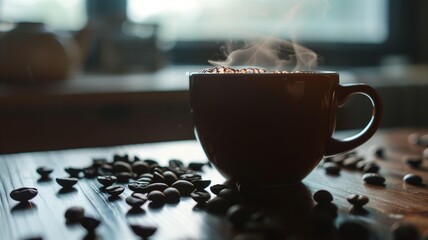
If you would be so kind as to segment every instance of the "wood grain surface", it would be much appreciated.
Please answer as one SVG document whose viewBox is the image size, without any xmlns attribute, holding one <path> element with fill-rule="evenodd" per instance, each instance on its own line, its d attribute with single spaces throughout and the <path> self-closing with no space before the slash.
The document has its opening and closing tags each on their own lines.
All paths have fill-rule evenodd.
<svg viewBox="0 0 428 240">
<path fill-rule="evenodd" d="M 146 203 L 143 207 L 144 211 L 135 213 L 123 200 L 132 193 L 128 188 L 118 200 L 110 201 L 107 194 L 100 190 L 100 184 L 94 179 L 80 179 L 74 190 L 64 192 L 55 181 L 40 181 L 35 168 L 42 166 L 50 166 L 54 168 L 51 178 L 68 176 L 63 167 L 83 167 L 91 164 L 93 158 L 102 157 L 110 159 L 116 153 L 155 159 L 165 165 L 169 159 L 179 159 L 187 163 L 191 161 L 206 162 L 206 158 L 197 141 L 179 141 L 162 143 L 99 148 L 0 155 L 0 240 L 23 239 L 39 236 L 45 239 L 81 239 L 85 237 L 85 230 L 79 225 L 65 224 L 64 211 L 71 206 L 84 206 L 87 215 L 102 220 L 97 232 L 98 239 L 138 239 L 128 225 L 132 223 L 137 223 L 158 226 L 158 231 L 149 239 L 231 239 L 238 234 L 224 217 L 210 214 L 205 211 L 195 207 L 196 203 L 190 198 L 183 196 L 178 204 L 167 204 L 160 208 L 152 208 Z M 353 170 L 342 170 L 339 176 L 327 175 L 320 165 L 298 186 L 266 192 L 262 191 L 251 200 L 255 206 L 276 212 L 283 220 L 284 227 L 297 231 L 305 231 L 307 224 L 305 216 L 312 210 L 315 204 L 312 198 L 314 192 L 321 189 L 329 190 L 334 196 L 333 202 L 339 209 L 339 215 L 335 222 L 336 226 L 349 219 L 357 219 L 367 224 L 373 233 L 372 239 L 392 239 L 390 229 L 392 224 L 405 221 L 415 224 L 422 235 L 428 228 L 428 163 L 424 163 L 420 169 L 411 168 L 401 161 L 403 157 L 410 154 L 421 154 L 424 147 L 412 145 L 407 142 L 408 135 L 413 132 L 428 133 L 428 129 L 395 129 L 380 131 L 367 143 L 357 149 L 357 154 L 368 159 L 374 159 L 381 167 L 380 173 L 386 177 L 386 186 L 374 186 L 365 184 L 361 178 L 362 172 Z M 22 207 L 8 195 L 14 189 L 25 186 L 38 188 L 39 193 L 31 202 L 31 207 Z M 371 198 L 366 207 L 367 213 L 358 215 L 349 213 L 350 204 L 345 199 L 350 194 L 362 194 Z M 222 183 L 226 180 L 213 168 L 205 166 L 203 170 L 203 179 L 212 179 L 212 184 Z M 413 186 L 403 183 L 402 177 L 408 173 L 416 173 L 424 178 L 424 186 Z M 375 159 L 372 150 L 377 147 L 385 147 L 386 159 Z"/>
</svg>

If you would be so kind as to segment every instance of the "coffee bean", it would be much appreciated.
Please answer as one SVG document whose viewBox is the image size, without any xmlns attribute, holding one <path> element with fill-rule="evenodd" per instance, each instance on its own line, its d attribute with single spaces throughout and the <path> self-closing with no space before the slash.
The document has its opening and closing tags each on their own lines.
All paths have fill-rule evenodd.
<svg viewBox="0 0 428 240">
<path fill-rule="evenodd" d="M 96 168 L 90 167 L 88 167 L 83 169 L 83 173 L 85 178 L 94 178 L 98 176 L 98 170 Z"/>
<path fill-rule="evenodd" d="M 205 164 L 206 163 L 192 162 L 190 164 L 189 162 L 188 168 L 194 171 L 202 171 L 202 169 Z"/>
<path fill-rule="evenodd" d="M 333 197 L 330 192 L 329 192 L 325 190 L 320 190 L 316 192 L 315 193 L 313 196 L 314 200 L 318 203 L 322 204 L 327 203 L 329 203 L 333 201 Z"/>
<path fill-rule="evenodd" d="M 419 168 L 421 166 L 422 162 L 422 157 L 418 155 L 408 155 L 403 157 L 403 162 L 404 162 L 413 168 Z"/>
<path fill-rule="evenodd" d="M 189 194 L 195 190 L 195 186 L 190 182 L 185 180 L 177 180 L 173 185 L 172 183 L 172 187 L 176 188 L 180 193 L 182 196 L 186 196 L 191 195 Z"/>
<path fill-rule="evenodd" d="M 135 181 L 138 182 L 153 183 L 153 179 L 145 177 L 140 177 L 142 178 L 139 178 Z"/>
<path fill-rule="evenodd" d="M 408 139 L 409 144 L 414 145 L 419 145 L 419 141 L 420 135 L 419 133 L 413 133 L 409 135 L 407 141 Z"/>
<path fill-rule="evenodd" d="M 349 221 L 349 220 L 344 222 L 339 226 L 338 231 L 339 239 L 359 240 L 363 240 L 370 239 L 370 233 L 367 227 L 356 221 Z"/>
<path fill-rule="evenodd" d="M 393 240 L 418 240 L 420 236 L 418 229 L 413 225 L 414 224 L 403 222 L 399 222 L 401 223 L 395 223 L 391 228 L 392 233 L 393 237 Z"/>
<path fill-rule="evenodd" d="M 198 203 L 198 204 L 202 204 L 208 201 L 211 197 L 211 196 L 208 192 L 204 191 L 195 191 L 190 194 L 190 195 L 194 201 Z"/>
<path fill-rule="evenodd" d="M 356 167 L 358 163 L 359 162 L 364 160 L 363 158 L 356 156 L 352 156 L 347 158 L 343 161 L 343 167 L 350 169 L 357 169 L 357 167 Z"/>
<path fill-rule="evenodd" d="M 171 171 L 165 171 L 163 174 L 163 175 L 165 179 L 165 183 L 170 186 L 176 181 L 178 180 L 178 179 L 175 173 Z"/>
<path fill-rule="evenodd" d="M 138 208 L 142 206 L 147 200 L 147 199 L 145 196 L 144 198 L 132 196 L 128 196 L 125 201 L 129 205 L 133 208 Z"/>
<path fill-rule="evenodd" d="M 222 184 L 214 184 L 216 185 L 212 185 L 210 188 L 210 190 L 213 194 L 218 195 L 219 192 L 224 189 L 229 188 L 229 186 Z"/>
<path fill-rule="evenodd" d="M 77 223 L 81 221 L 83 219 L 85 211 L 83 207 L 78 206 L 74 206 L 67 209 L 64 215 L 67 223 Z"/>
<path fill-rule="evenodd" d="M 146 159 L 142 161 L 146 162 L 149 166 L 158 165 L 159 165 L 157 161 L 152 159 Z"/>
<path fill-rule="evenodd" d="M 377 158 L 384 159 L 385 157 L 385 149 L 382 147 L 377 147 L 374 152 L 374 154 Z"/>
<path fill-rule="evenodd" d="M 236 190 L 227 188 L 229 189 L 224 189 L 219 192 L 218 196 L 223 198 L 227 200 L 228 200 L 229 203 L 234 204 L 242 203 L 244 200 L 243 196 Z"/>
<path fill-rule="evenodd" d="M 370 163 L 366 163 L 362 170 L 363 170 L 364 173 L 378 173 L 380 169 L 379 165 L 375 164 L 377 163 L 371 162 Z"/>
<path fill-rule="evenodd" d="M 365 183 L 373 185 L 383 186 L 385 181 L 385 178 L 381 175 L 377 173 L 367 173 L 362 176 L 362 177 Z"/>
<path fill-rule="evenodd" d="M 77 180 L 79 179 L 75 178 L 69 177 L 71 178 L 56 178 L 56 182 L 61 186 L 66 189 L 70 189 L 79 181 Z"/>
<path fill-rule="evenodd" d="M 113 169 L 111 165 L 109 164 L 105 164 L 101 166 L 98 170 L 99 175 L 111 175 L 113 173 Z"/>
<path fill-rule="evenodd" d="M 327 162 L 323 164 L 323 166 L 327 174 L 332 175 L 338 175 L 340 173 L 341 169 L 336 163 L 332 162 Z"/>
<path fill-rule="evenodd" d="M 169 187 L 167 184 L 163 183 L 152 183 L 147 186 L 147 192 L 149 193 L 156 190 L 161 192 L 165 190 L 165 189 Z"/>
<path fill-rule="evenodd" d="M 92 161 L 92 165 L 94 168 L 98 168 L 105 164 L 109 164 L 108 163 L 107 159 L 103 158 L 93 158 Z"/>
<path fill-rule="evenodd" d="M 106 187 L 105 191 L 112 196 L 118 196 L 122 193 L 124 192 L 125 188 L 123 186 L 117 185 L 111 185 L 113 186 Z"/>
<path fill-rule="evenodd" d="M 121 154 L 114 154 L 113 157 L 113 161 L 116 162 L 120 161 L 124 162 L 128 162 L 128 163 L 130 162 L 129 155 L 127 154 L 119 155 Z"/>
<path fill-rule="evenodd" d="M 83 217 L 80 222 L 81 225 L 89 232 L 94 232 L 97 227 L 99 226 L 100 222 L 99 220 L 91 217 Z"/>
<path fill-rule="evenodd" d="M 152 191 L 147 195 L 148 200 L 149 200 L 155 203 L 156 204 L 164 204 L 165 202 L 165 194 L 164 196 L 163 192 L 156 190 Z"/>
<path fill-rule="evenodd" d="M 181 195 L 179 191 L 176 188 L 170 187 L 163 191 L 163 193 L 165 197 L 165 201 L 168 203 L 178 203 L 180 201 L 180 197 Z"/>
<path fill-rule="evenodd" d="M 408 174 L 403 177 L 403 182 L 404 180 L 407 184 L 416 185 L 422 185 L 423 180 L 421 176 L 414 174 Z"/>
<path fill-rule="evenodd" d="M 192 182 L 192 183 L 195 187 L 196 190 L 203 190 L 208 187 L 211 183 L 211 180 L 195 180 L 193 181 Z"/>
<path fill-rule="evenodd" d="M 153 178 L 153 174 L 151 173 L 144 173 L 140 175 L 139 174 L 138 178 L 146 178 L 152 180 Z"/>
<path fill-rule="evenodd" d="M 132 168 L 130 164 L 128 162 L 118 161 L 116 162 L 114 162 L 113 166 L 113 170 L 115 173 L 119 173 L 124 172 L 130 173 L 132 172 Z"/>
<path fill-rule="evenodd" d="M 78 178 L 80 173 L 82 172 L 82 169 L 80 168 L 70 167 L 64 168 L 64 170 L 69 174 L 70 178 Z"/>
<path fill-rule="evenodd" d="M 170 167 L 174 169 L 177 168 L 182 168 L 184 167 L 184 163 L 180 160 L 176 159 L 170 159 L 168 163 Z"/>
<path fill-rule="evenodd" d="M 236 227 L 241 227 L 243 226 L 245 222 L 249 220 L 251 215 L 252 215 L 252 211 L 247 207 L 243 205 L 237 204 L 239 205 L 234 205 L 228 208 L 226 215 L 227 219 Z"/>
<path fill-rule="evenodd" d="M 150 170 L 150 166 L 149 164 L 145 162 L 140 160 L 141 161 L 137 161 L 132 164 L 132 171 L 137 174 L 140 175 L 146 173 L 148 173 Z"/>
<path fill-rule="evenodd" d="M 128 188 L 132 191 L 139 193 L 147 193 L 148 191 L 148 189 L 147 188 L 150 183 L 146 182 L 134 181 L 136 182 L 131 182 L 128 184 Z"/>
<path fill-rule="evenodd" d="M 159 183 L 165 183 L 165 176 L 164 178 L 163 173 L 158 172 L 154 172 L 153 175 L 153 181 Z"/>
<path fill-rule="evenodd" d="M 181 181 L 182 180 L 185 180 L 190 182 L 196 180 L 200 180 L 202 179 L 201 175 L 200 175 L 196 173 L 186 173 L 188 174 L 184 174 L 179 177 Z"/>
<path fill-rule="evenodd" d="M 132 174 L 128 172 L 118 172 L 120 173 L 116 173 L 115 175 L 117 179 L 117 182 L 122 183 L 128 183 L 130 178 L 132 178 Z"/>
<path fill-rule="evenodd" d="M 226 213 L 227 209 L 230 207 L 230 203 L 225 199 L 221 197 L 218 196 L 206 202 L 206 207 L 207 211 L 216 214 L 222 214 Z"/>
<path fill-rule="evenodd" d="M 106 187 L 110 186 L 116 182 L 117 178 L 114 176 L 98 176 L 97 178 L 98 182 L 104 186 L 105 187 Z"/>
<path fill-rule="evenodd" d="M 48 167 L 40 167 L 36 169 L 36 172 L 40 175 L 42 179 L 48 179 L 50 174 L 53 172 L 53 169 Z"/>
<path fill-rule="evenodd" d="M 369 202 L 369 198 L 363 195 L 353 194 L 347 196 L 347 201 L 355 207 L 357 208 L 361 208 L 362 207 Z"/>
<path fill-rule="evenodd" d="M 35 197 L 38 193 L 38 190 L 35 188 L 27 187 L 23 187 L 14 190 L 10 192 L 10 197 L 15 200 L 18 201 L 22 202 L 26 202 L 30 200 Z"/>
<path fill-rule="evenodd" d="M 142 225 L 132 224 L 130 226 L 134 233 L 143 239 L 146 239 L 154 234 L 157 230 L 157 228 L 153 226 Z"/>
</svg>

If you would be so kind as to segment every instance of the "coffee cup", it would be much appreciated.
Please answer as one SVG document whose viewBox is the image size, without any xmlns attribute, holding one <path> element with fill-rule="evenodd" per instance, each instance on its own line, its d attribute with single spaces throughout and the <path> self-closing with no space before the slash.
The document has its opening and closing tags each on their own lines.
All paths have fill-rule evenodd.
<svg viewBox="0 0 428 240">
<path fill-rule="evenodd" d="M 194 73 L 190 74 L 190 98 L 191 112 L 194 123 L 195 134 L 208 158 L 224 177 L 243 184 L 281 185 L 297 183 L 304 179 L 318 164 L 323 157 L 347 152 L 361 145 L 373 136 L 380 124 L 382 113 L 382 104 L 379 96 L 373 88 L 364 84 L 349 84 L 343 85 L 339 83 L 339 74 L 334 72 L 294 72 L 290 73 L 261 73 L 257 74 L 233 73 Z M 366 127 L 356 135 L 343 139 L 332 137 L 335 130 L 337 110 L 354 94 L 365 95 L 372 102 L 372 116 Z"/>
</svg>

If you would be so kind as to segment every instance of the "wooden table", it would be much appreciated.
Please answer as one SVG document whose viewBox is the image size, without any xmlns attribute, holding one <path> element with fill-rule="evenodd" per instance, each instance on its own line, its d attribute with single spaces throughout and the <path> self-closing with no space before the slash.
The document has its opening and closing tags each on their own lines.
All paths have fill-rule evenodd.
<svg viewBox="0 0 428 240">
<path fill-rule="evenodd" d="M 132 193 L 128 188 L 119 200 L 110 201 L 105 193 L 100 191 L 100 186 L 95 179 L 80 179 L 74 191 L 64 193 L 54 181 L 39 181 L 35 169 L 40 166 L 53 166 L 54 170 L 51 178 L 67 176 L 63 168 L 69 166 L 81 167 L 91 164 L 92 158 L 99 157 L 111 158 L 114 153 L 134 155 L 144 158 L 154 158 L 164 165 L 171 158 L 181 159 L 185 162 L 196 161 L 205 162 L 206 158 L 197 141 L 179 141 L 162 143 L 99 148 L 69 150 L 16 154 L 0 155 L 0 240 L 23 239 L 34 236 L 41 236 L 45 239 L 82 239 L 85 235 L 85 230 L 79 225 L 65 224 L 64 213 L 68 207 L 76 205 L 83 206 L 89 216 L 93 216 L 103 221 L 97 231 L 99 237 L 103 239 L 138 239 L 129 227 L 130 222 L 157 226 L 158 230 L 152 239 L 230 239 L 240 232 L 233 229 L 224 217 L 211 214 L 195 207 L 196 203 L 190 198 L 182 197 L 180 203 L 172 205 L 168 204 L 161 208 L 150 208 L 146 203 L 143 207 L 144 213 L 132 214 L 124 199 Z M 423 147 L 408 144 L 407 137 L 411 132 L 428 133 L 428 129 L 397 129 L 379 131 L 370 141 L 357 150 L 358 154 L 367 158 L 374 158 L 370 148 L 381 146 L 385 148 L 386 160 L 375 160 L 381 167 L 380 173 L 386 177 L 386 186 L 382 187 L 364 184 L 361 178 L 362 173 L 358 171 L 342 170 L 339 176 L 327 175 L 320 165 L 304 180 L 303 185 L 292 190 L 285 190 L 280 194 L 257 198 L 261 208 L 272 209 L 283 218 L 285 228 L 304 230 L 307 225 L 306 213 L 310 212 L 315 204 L 311 197 L 314 192 L 321 189 L 329 190 L 334 196 L 333 202 L 339 209 L 339 215 L 335 222 L 336 226 L 348 219 L 358 219 L 366 223 L 373 232 L 376 239 L 391 239 L 390 226 L 396 222 L 407 221 L 415 224 L 422 233 L 428 229 L 428 186 L 413 186 L 403 183 L 402 178 L 406 173 L 415 173 L 421 175 L 427 184 L 428 178 L 428 166 L 425 162 L 420 169 L 412 169 L 402 162 L 402 156 L 409 154 L 421 154 Z M 32 200 L 33 208 L 20 209 L 16 202 L 9 197 L 10 191 L 23 186 L 32 186 L 38 188 L 39 194 Z M 371 199 L 366 206 L 367 214 L 355 215 L 349 213 L 350 204 L 346 201 L 346 197 L 353 193 L 366 195 Z M 203 170 L 203 177 L 212 180 L 213 184 L 225 182 L 216 170 L 207 166 Z"/>
</svg>

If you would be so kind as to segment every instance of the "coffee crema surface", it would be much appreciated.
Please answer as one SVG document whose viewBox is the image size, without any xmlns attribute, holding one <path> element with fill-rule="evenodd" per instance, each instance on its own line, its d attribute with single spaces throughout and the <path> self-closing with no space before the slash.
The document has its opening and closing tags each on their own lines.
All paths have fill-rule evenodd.
<svg viewBox="0 0 428 240">
<path fill-rule="evenodd" d="M 295 71 L 291 72 L 283 70 L 281 71 L 277 70 L 273 71 L 271 70 L 267 70 L 263 68 L 255 67 L 248 67 L 237 69 L 239 68 L 234 68 L 221 66 L 218 66 L 214 67 L 208 68 L 201 70 L 201 73 L 214 73 L 227 74 L 231 73 L 248 74 L 268 73 L 297 73 L 300 71 Z"/>
</svg>

